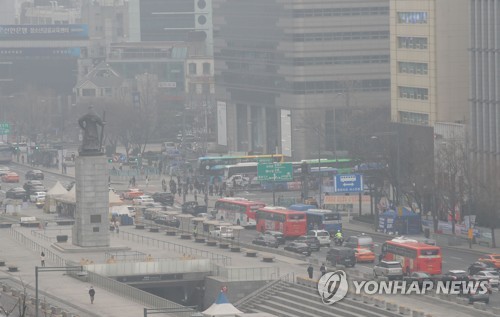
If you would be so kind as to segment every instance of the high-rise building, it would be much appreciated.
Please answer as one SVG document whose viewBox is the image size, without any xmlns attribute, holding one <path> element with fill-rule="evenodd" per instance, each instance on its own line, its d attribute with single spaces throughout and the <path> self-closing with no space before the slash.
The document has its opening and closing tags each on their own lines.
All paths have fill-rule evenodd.
<svg viewBox="0 0 500 317">
<path fill-rule="evenodd" d="M 358 109 L 380 107 L 389 109 L 390 91 L 389 47 L 389 2 L 382 0 L 335 1 L 331 0 L 303 1 L 235 0 L 214 0 L 214 46 L 218 127 L 218 143 L 227 146 L 228 150 L 258 153 L 272 153 L 278 151 L 295 159 L 318 157 L 317 151 L 326 149 L 337 152 L 335 133 L 338 118 L 334 109 L 343 108 Z"/>
<path fill-rule="evenodd" d="M 467 122 L 468 114 L 469 82 L 468 48 L 469 44 L 469 0 L 390 0 L 391 62 L 391 115 L 392 121 L 403 123 L 434 126 L 435 122 Z"/>
<path fill-rule="evenodd" d="M 496 166 L 500 163 L 500 87 L 499 83 L 500 59 L 499 44 L 497 35 L 500 31 L 500 20 L 499 13 L 500 0 L 489 1 L 481 0 L 471 0 L 469 9 L 471 21 L 470 37 L 470 61 L 471 65 L 470 84 L 471 149 L 476 162 L 480 163 L 486 168 Z"/>
</svg>

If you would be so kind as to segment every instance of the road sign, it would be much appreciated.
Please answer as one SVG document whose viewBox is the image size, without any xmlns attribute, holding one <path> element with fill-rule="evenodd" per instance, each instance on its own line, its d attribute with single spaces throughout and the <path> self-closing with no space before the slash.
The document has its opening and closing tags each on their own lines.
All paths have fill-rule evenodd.
<svg viewBox="0 0 500 317">
<path fill-rule="evenodd" d="M 10 134 L 10 124 L 8 123 L 0 123 L 0 135 L 5 135 Z"/>
<path fill-rule="evenodd" d="M 270 181 L 274 180 L 279 181 L 289 181 L 293 180 L 293 167 L 291 163 L 258 163 L 258 180 L 263 181 Z"/>
<path fill-rule="evenodd" d="M 335 192 L 340 193 L 338 192 L 345 193 L 358 193 L 364 191 L 363 184 L 363 178 L 361 174 L 350 174 L 346 175 L 342 174 L 340 175 L 335 175 Z"/>
<path fill-rule="evenodd" d="M 259 164 L 262 163 L 273 163 L 273 159 L 271 158 L 258 158 L 257 161 Z"/>
</svg>

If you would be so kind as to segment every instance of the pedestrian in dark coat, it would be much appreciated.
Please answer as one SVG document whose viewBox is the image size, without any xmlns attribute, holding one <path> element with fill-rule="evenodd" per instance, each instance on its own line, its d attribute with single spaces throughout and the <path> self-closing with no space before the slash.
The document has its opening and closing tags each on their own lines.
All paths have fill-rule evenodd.
<svg viewBox="0 0 500 317">
<path fill-rule="evenodd" d="M 307 269 L 307 272 L 310 279 L 314 278 L 313 277 L 313 272 L 314 270 L 312 265 L 310 263 Z"/>
<path fill-rule="evenodd" d="M 91 303 L 92 305 L 94 301 L 95 291 L 93 287 L 94 286 L 91 286 L 88 293 L 89 293 Z"/>
</svg>

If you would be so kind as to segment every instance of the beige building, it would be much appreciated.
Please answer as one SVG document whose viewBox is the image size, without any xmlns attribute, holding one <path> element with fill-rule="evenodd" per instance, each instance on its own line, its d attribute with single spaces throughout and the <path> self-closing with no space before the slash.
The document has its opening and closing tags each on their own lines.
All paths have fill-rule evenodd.
<svg viewBox="0 0 500 317">
<path fill-rule="evenodd" d="M 403 123 L 435 126 L 436 122 L 468 122 L 469 76 L 469 16 L 469 0 L 390 0 L 391 100 L 391 115 L 392 121 Z"/>
</svg>

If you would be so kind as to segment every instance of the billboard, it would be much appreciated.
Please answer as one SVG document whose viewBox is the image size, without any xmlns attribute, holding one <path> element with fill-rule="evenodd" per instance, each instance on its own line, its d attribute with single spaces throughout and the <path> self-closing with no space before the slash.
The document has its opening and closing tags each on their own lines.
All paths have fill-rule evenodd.
<svg viewBox="0 0 500 317">
<path fill-rule="evenodd" d="M 291 123 L 291 110 L 281 109 L 281 145 L 282 151 L 281 151 L 283 155 L 290 157 L 292 156 L 292 139 L 291 134 L 292 130 Z"/>
<path fill-rule="evenodd" d="M 335 180 L 334 184 L 335 188 L 335 192 L 340 193 L 356 193 L 363 192 L 363 178 L 361 174 L 349 174 L 345 175 L 341 174 L 342 175 L 335 175 Z"/>
<path fill-rule="evenodd" d="M 88 31 L 88 24 L 52 24 L 50 25 L 0 25 L 0 40 L 78 40 L 85 40 L 89 38 Z"/>
<path fill-rule="evenodd" d="M 218 140 L 218 144 L 221 145 L 227 146 L 227 111 L 226 102 L 221 101 L 217 101 L 217 124 Z"/>
</svg>

